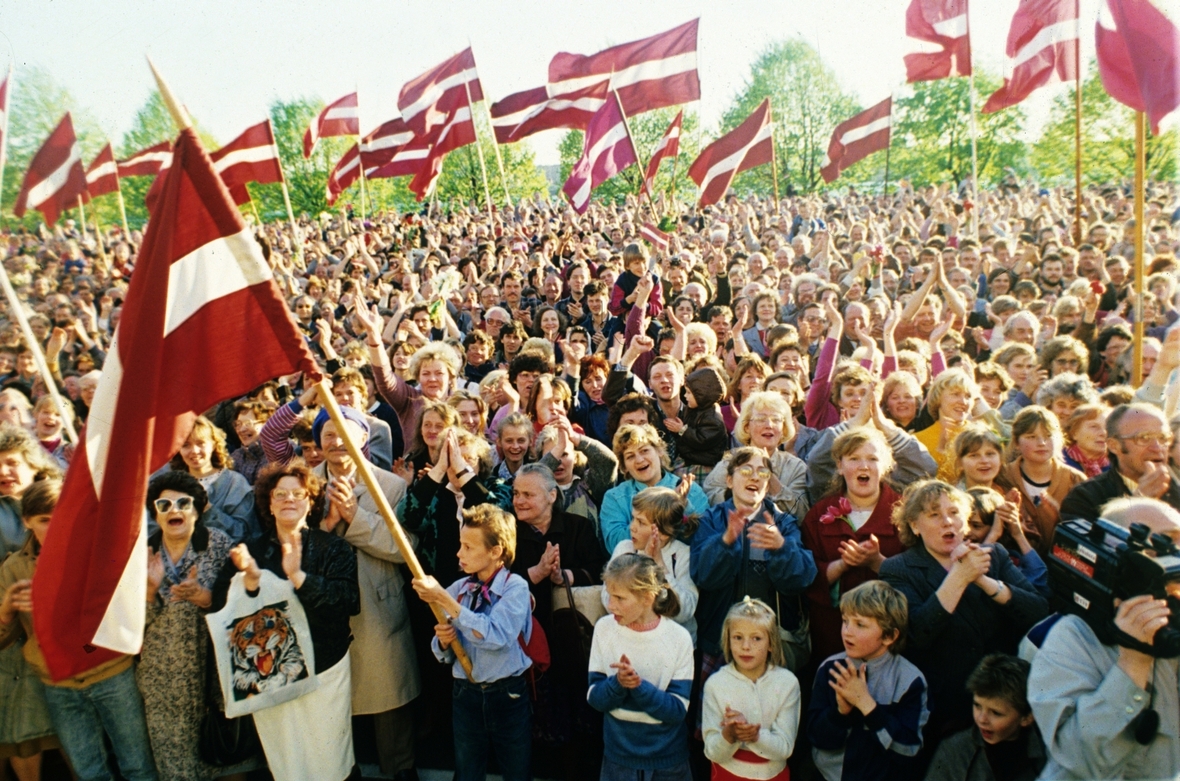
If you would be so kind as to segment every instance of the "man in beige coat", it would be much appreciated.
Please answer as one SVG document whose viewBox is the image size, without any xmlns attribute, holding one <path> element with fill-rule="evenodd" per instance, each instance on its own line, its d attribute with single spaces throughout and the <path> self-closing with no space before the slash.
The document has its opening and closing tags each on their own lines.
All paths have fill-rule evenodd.
<svg viewBox="0 0 1180 781">
<path fill-rule="evenodd" d="M 324 517 L 319 528 L 343 537 L 356 550 L 362 611 L 350 621 L 354 639 L 351 649 L 352 709 L 353 715 L 373 715 L 381 770 L 401 781 L 415 780 L 413 741 L 414 729 L 410 703 L 420 693 L 419 674 L 408 617 L 403 578 L 396 564 L 405 563 L 388 529 L 332 421 L 317 419 L 313 432 L 326 461 L 313 471 L 327 483 Z M 406 493 L 406 482 L 399 476 L 369 464 L 390 506 L 396 508 Z M 345 425 L 358 448 L 367 440 L 368 429 L 363 418 L 352 409 L 344 407 Z"/>
</svg>

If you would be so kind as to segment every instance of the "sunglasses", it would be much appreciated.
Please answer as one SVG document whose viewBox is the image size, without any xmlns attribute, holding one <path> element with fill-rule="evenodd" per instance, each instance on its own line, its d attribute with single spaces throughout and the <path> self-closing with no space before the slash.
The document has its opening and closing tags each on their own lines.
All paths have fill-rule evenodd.
<svg viewBox="0 0 1180 781">
<path fill-rule="evenodd" d="M 175 500 L 159 498 L 154 501 L 154 506 L 158 514 L 166 514 L 170 512 L 174 509 L 179 512 L 186 512 L 194 508 L 194 501 L 192 497 L 184 496 Z"/>
<path fill-rule="evenodd" d="M 737 468 L 736 473 L 743 478 L 747 478 L 756 477 L 760 480 L 768 480 L 771 475 L 771 469 L 764 467 L 757 468 L 746 465 Z"/>
</svg>

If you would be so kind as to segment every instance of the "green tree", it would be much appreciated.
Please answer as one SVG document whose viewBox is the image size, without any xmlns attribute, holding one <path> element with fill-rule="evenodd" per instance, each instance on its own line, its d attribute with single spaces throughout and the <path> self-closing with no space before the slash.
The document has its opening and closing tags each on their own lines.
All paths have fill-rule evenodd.
<svg viewBox="0 0 1180 781">
<path fill-rule="evenodd" d="M 48 72 L 38 67 L 32 66 L 17 69 L 11 88 L 6 162 L 3 174 L 2 203 L 6 222 L 15 219 L 12 210 L 29 164 L 36 153 L 67 111 L 71 112 L 73 125 L 82 151 L 84 165 L 88 164 L 106 142 L 105 135 L 91 113 L 79 105 L 73 95 L 56 81 Z M 40 213 L 31 209 L 22 221 L 26 228 L 33 228 L 42 221 Z"/>
<path fill-rule="evenodd" d="M 652 154 L 681 107 L 670 107 L 643 113 L 627 119 L 633 134 L 643 170 L 638 166 L 628 167 L 617 176 L 600 185 L 594 192 L 594 198 L 602 202 L 613 203 L 621 202 L 627 195 L 639 195 L 643 186 L 643 177 Z M 674 172 L 672 161 L 665 160 L 661 165 L 653 185 L 653 195 L 658 198 L 660 193 L 670 193 L 674 190 L 678 197 L 692 197 L 696 186 L 687 176 L 687 168 L 699 152 L 699 119 L 697 113 L 686 110 L 682 122 L 679 153 Z M 563 183 L 582 154 L 584 145 L 584 133 L 579 130 L 570 130 L 559 144 L 560 164 L 560 178 Z"/>
<path fill-rule="evenodd" d="M 1120 182 L 1133 175 L 1135 150 L 1134 111 L 1114 100 L 1103 87 L 1095 64 L 1092 60 L 1082 84 L 1082 182 L 1090 184 Z M 1046 183 L 1072 185 L 1075 180 L 1075 144 L 1076 124 L 1075 91 L 1071 90 L 1055 98 L 1044 133 L 1032 148 L 1032 163 L 1039 177 Z M 1176 181 L 1178 173 L 1177 161 L 1180 156 L 1180 133 L 1174 127 L 1158 136 L 1148 135 L 1146 157 L 1148 178 L 1155 181 Z"/>
<path fill-rule="evenodd" d="M 891 179 L 909 178 L 916 186 L 962 181 L 971 175 L 971 123 L 969 78 L 962 77 L 916 83 L 910 96 L 895 100 L 895 119 L 891 148 Z M 1021 175 L 1028 171 L 1027 146 L 1020 138 L 1025 118 L 1023 108 L 1015 107 L 988 114 L 977 112 L 977 151 L 980 185 L 993 184 L 1001 180 L 1007 167 Z M 985 98 L 1002 85 L 997 77 L 976 71 L 977 108 L 981 107 Z"/>
<path fill-rule="evenodd" d="M 483 207 L 486 201 L 478 155 L 473 144 L 448 154 L 437 186 L 438 200 L 448 202 L 453 199 Z M 534 154 L 527 144 L 516 143 L 499 146 L 508 185 L 513 202 L 548 191 L 548 184 L 543 172 L 537 167 Z M 483 112 L 478 110 L 475 114 L 480 148 L 483 153 L 491 196 L 494 204 L 505 205 L 504 190 L 495 154 L 494 136 Z"/>
<path fill-rule="evenodd" d="M 770 44 L 756 59 L 745 87 L 722 117 L 721 133 L 735 129 L 769 97 L 774 128 L 775 149 L 780 191 L 785 194 L 789 190 L 813 191 L 822 185 L 821 169 L 832 129 L 840 122 L 856 114 L 861 109 L 854 97 L 842 90 L 832 70 L 825 64 L 816 50 L 799 38 Z M 774 191 L 772 166 L 761 166 L 737 175 L 732 183 L 735 192 L 771 195 Z M 851 171 L 845 175 L 854 178 L 857 172 Z"/>
</svg>

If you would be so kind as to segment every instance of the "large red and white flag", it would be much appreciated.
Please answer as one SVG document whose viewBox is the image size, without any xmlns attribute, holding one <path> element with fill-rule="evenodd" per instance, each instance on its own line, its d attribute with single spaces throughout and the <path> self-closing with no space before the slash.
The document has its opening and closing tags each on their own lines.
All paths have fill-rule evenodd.
<svg viewBox="0 0 1180 781">
<path fill-rule="evenodd" d="M 86 178 L 82 163 L 81 151 L 75 135 L 70 115 L 68 111 L 32 159 L 13 209 L 15 216 L 22 218 L 29 208 L 40 210 L 47 225 L 53 225 L 62 211 L 78 206 L 78 198 L 87 199 Z"/>
<path fill-rule="evenodd" d="M 592 190 L 632 164 L 637 164 L 637 155 L 628 133 L 618 99 L 609 99 L 592 119 L 585 133 L 583 153 L 572 169 L 562 189 L 576 212 L 580 214 L 585 212 L 588 206 Z"/>
<path fill-rule="evenodd" d="M 442 129 L 451 123 L 454 114 L 463 107 L 467 107 L 483 99 L 483 95 L 472 51 L 469 47 L 405 84 L 399 93 L 398 104 L 403 120 L 416 136 L 434 142 L 440 136 Z"/>
<path fill-rule="evenodd" d="M 694 19 L 671 30 L 648 38 L 614 46 L 592 55 L 579 55 L 562 52 L 554 56 L 549 64 L 547 90 L 550 97 L 567 96 L 605 80 L 618 92 L 624 110 L 628 116 L 660 108 L 687 103 L 701 98 L 697 64 L 697 39 L 699 19 Z"/>
<path fill-rule="evenodd" d="M 229 189 L 236 204 L 241 205 L 250 201 L 250 195 L 245 185 L 250 182 L 265 184 L 283 182 L 283 176 L 279 154 L 270 119 L 249 128 L 235 139 L 209 155 L 215 169 Z"/>
<path fill-rule="evenodd" d="M 326 106 L 312 122 L 305 132 L 303 140 L 303 151 L 305 159 L 310 157 L 320 138 L 346 136 L 360 136 L 359 106 L 358 93 L 354 92 L 343 97 Z"/>
<path fill-rule="evenodd" d="M 125 159 L 118 161 L 118 175 L 122 178 L 137 176 L 155 176 L 170 166 L 172 158 L 172 146 L 171 141 L 164 141 L 136 153 Z"/>
<path fill-rule="evenodd" d="M 912 0 L 906 12 L 905 34 L 916 46 L 916 50 L 904 57 L 907 74 L 907 83 L 970 75 L 972 71 L 968 18 L 968 0 Z"/>
<path fill-rule="evenodd" d="M 821 171 L 824 180 L 829 183 L 838 178 L 841 172 L 874 152 L 888 149 L 891 136 L 891 119 L 892 97 L 839 124 L 834 130 Z"/>
<path fill-rule="evenodd" d="M 1150 0 L 1102 0 L 1096 30 L 1096 46 L 1098 65 L 1104 88 L 1115 99 L 1135 110 L 1146 112 L 1153 134 L 1158 134 L 1161 120 L 1180 106 L 1180 32 L 1174 22 Z"/>
<path fill-rule="evenodd" d="M 680 111 L 666 130 L 660 141 L 653 152 L 647 168 L 645 179 L 645 186 L 650 196 L 654 189 L 654 184 L 661 160 L 668 158 L 675 158 L 679 152 L 679 142 L 682 129 L 683 111 Z"/>
<path fill-rule="evenodd" d="M 111 144 L 108 142 L 88 167 L 85 173 L 87 192 L 91 198 L 118 191 L 119 187 L 119 182 L 116 163 Z"/>
<path fill-rule="evenodd" d="M 300 370 L 314 376 L 318 372 L 258 246 L 192 129 L 181 132 L 140 252 L 118 330 L 107 357 L 84 434 L 67 476 L 34 577 L 36 633 L 50 671 L 56 681 L 77 675 L 119 655 L 140 652 L 145 612 L 147 562 L 145 500 L 148 477 L 177 451 L 189 433 L 195 416 L 222 400 L 243 394 L 266 380 Z"/>
<path fill-rule="evenodd" d="M 430 150 L 409 186 L 410 190 L 415 193 L 418 201 L 422 201 L 432 192 L 441 173 L 446 154 L 463 146 L 477 142 L 476 134 L 470 106 L 461 106 L 453 111 L 448 117 L 446 122 L 438 131 Z"/>
<path fill-rule="evenodd" d="M 9 72 L 0 86 L 0 171 L 6 165 L 9 118 L 9 95 L 12 78 L 12 67 L 10 63 Z"/>
<path fill-rule="evenodd" d="M 1079 48 L 1079 24 L 1077 0 L 1022 0 L 1013 17 L 1006 45 L 1006 74 L 1003 86 L 991 95 L 982 109 L 986 114 L 1021 103 L 1034 90 L 1055 80 L 1066 81 L 1074 79 L 1076 74 Z"/>
<path fill-rule="evenodd" d="M 608 80 L 601 80 L 575 91 L 551 98 L 546 88 L 542 87 L 513 94 L 490 106 L 491 124 L 498 143 L 503 144 L 512 143 L 538 132 L 557 128 L 584 129 L 594 114 L 606 101 L 609 90 Z"/>
<path fill-rule="evenodd" d="M 689 169 L 689 176 L 701 189 L 700 206 L 719 202 L 737 173 L 771 162 L 773 158 L 773 134 L 769 99 L 766 99 L 753 113 L 736 128 L 715 141 L 704 149 Z"/>
</svg>

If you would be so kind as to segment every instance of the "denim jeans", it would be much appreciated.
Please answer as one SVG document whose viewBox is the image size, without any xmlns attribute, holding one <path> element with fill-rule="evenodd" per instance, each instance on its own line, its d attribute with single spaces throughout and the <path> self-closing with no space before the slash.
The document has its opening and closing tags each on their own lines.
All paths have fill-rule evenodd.
<svg viewBox="0 0 1180 781">
<path fill-rule="evenodd" d="M 52 686 L 45 686 L 45 698 L 53 724 L 63 748 L 80 781 L 110 781 L 103 732 L 110 736 L 121 775 L 129 781 L 158 781 L 146 726 L 142 699 L 137 687 L 133 667 L 84 689 L 74 689 Z"/>
<path fill-rule="evenodd" d="M 489 751 L 494 749 L 504 781 L 531 781 L 531 704 L 528 685 L 523 675 L 484 684 L 474 684 L 464 680 L 455 680 L 453 687 L 453 723 L 456 769 L 453 781 L 485 781 Z"/>
<path fill-rule="evenodd" d="M 623 766 L 604 758 L 599 781 L 683 781 L 693 778 L 688 761 L 668 769 L 640 770 Z"/>
</svg>

